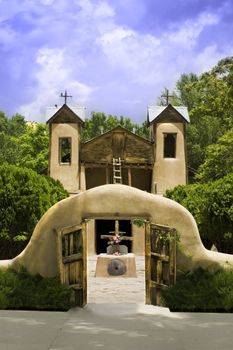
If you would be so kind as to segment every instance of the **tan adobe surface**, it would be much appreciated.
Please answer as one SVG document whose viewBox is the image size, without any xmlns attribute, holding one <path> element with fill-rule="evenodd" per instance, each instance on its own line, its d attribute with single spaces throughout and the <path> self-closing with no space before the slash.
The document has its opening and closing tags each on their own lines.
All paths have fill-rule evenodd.
<svg viewBox="0 0 233 350">
<path fill-rule="evenodd" d="M 169 199 L 142 191 L 128 186 L 114 184 L 116 185 L 106 185 L 94 188 L 69 198 L 63 200 L 56 204 L 46 212 L 36 226 L 30 241 L 28 245 L 22 253 L 12 260 L 8 261 L 8 265 L 16 268 L 20 265 L 24 265 L 31 273 L 39 273 L 45 277 L 51 277 L 57 275 L 57 259 L 56 230 L 61 228 L 80 224 L 85 219 L 98 217 L 99 218 L 131 218 L 140 217 L 154 223 L 165 224 L 175 228 L 179 232 L 180 238 L 179 244 L 180 248 L 177 259 L 177 268 L 193 268 L 200 266 L 214 270 L 220 267 L 227 268 L 233 268 L 233 255 L 214 252 L 205 249 L 201 241 L 196 223 L 192 215 L 183 207 L 177 203 Z M 6 265 L 6 262 L 1 261 L 0 265 Z"/>
</svg>

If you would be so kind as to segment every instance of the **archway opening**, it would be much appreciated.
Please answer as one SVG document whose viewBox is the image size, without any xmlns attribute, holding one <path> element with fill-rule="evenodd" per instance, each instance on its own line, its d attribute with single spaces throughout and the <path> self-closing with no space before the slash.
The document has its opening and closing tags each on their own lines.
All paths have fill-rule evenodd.
<svg viewBox="0 0 233 350">
<path fill-rule="evenodd" d="M 95 220 L 96 243 L 96 254 L 106 253 L 108 244 L 108 239 L 103 239 L 102 240 L 101 235 L 109 235 L 113 234 L 109 232 L 115 232 L 115 220 Z M 125 236 L 131 237 L 132 235 L 132 225 L 130 220 L 119 220 L 119 230 L 123 232 Z M 126 240 L 122 243 L 128 247 L 128 252 L 131 253 L 132 251 L 132 241 L 131 241 Z"/>
</svg>

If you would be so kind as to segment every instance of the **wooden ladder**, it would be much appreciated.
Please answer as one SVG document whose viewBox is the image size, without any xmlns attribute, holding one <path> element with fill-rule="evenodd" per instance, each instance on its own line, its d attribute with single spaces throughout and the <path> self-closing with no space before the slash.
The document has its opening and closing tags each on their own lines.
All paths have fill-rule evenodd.
<svg viewBox="0 0 233 350">
<path fill-rule="evenodd" d="M 117 184 L 122 184 L 122 180 L 121 163 L 121 158 L 113 158 L 113 183 L 115 184 L 119 183 Z"/>
</svg>

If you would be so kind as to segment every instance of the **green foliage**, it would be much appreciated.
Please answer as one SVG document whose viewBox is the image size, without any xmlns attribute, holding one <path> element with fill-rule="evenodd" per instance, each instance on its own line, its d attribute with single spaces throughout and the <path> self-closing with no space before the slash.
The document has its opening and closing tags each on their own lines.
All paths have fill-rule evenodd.
<svg viewBox="0 0 233 350">
<path fill-rule="evenodd" d="M 175 285 L 162 291 L 162 297 L 166 305 L 173 311 L 184 311 L 188 312 L 192 311 L 213 312 L 233 312 L 233 271 L 228 271 L 220 270 L 214 273 L 211 273 L 203 269 L 199 268 L 192 272 L 187 272 L 182 276 L 180 276 Z"/>
<path fill-rule="evenodd" d="M 132 132 L 134 131 L 137 135 L 145 138 L 149 138 L 149 131 L 145 122 L 140 126 L 131 122 L 130 118 L 126 118 L 122 116 L 118 119 L 116 116 L 110 115 L 107 116 L 103 113 L 96 112 L 92 112 L 91 117 L 85 120 L 85 126 L 82 132 L 82 141 L 84 142 L 89 140 L 110 130 L 119 125 L 127 129 Z"/>
<path fill-rule="evenodd" d="M 203 243 L 209 248 L 214 244 L 220 252 L 233 253 L 233 176 L 232 172 L 220 180 L 209 183 L 188 185 L 189 186 L 178 186 L 173 189 L 166 192 L 166 197 L 173 199 L 188 209 L 192 214 L 196 220 Z"/>
<path fill-rule="evenodd" d="M 216 144 L 211 145 L 207 148 L 205 162 L 201 165 L 197 174 L 195 178 L 202 182 L 206 182 L 212 180 L 216 180 L 221 178 L 225 176 L 229 173 L 233 173 L 233 128 L 232 128 L 221 137 L 219 139 Z"/>
<path fill-rule="evenodd" d="M 182 74 L 176 85 L 178 93 L 173 92 L 174 98 L 170 101 L 175 105 L 184 105 L 188 107 L 190 116 L 191 123 L 187 127 L 187 142 L 188 164 L 191 169 L 197 171 L 200 165 L 204 163 L 206 155 L 206 151 L 208 146 L 217 142 L 217 140 L 233 126 L 233 120 L 232 116 L 233 106 L 233 57 L 227 57 L 219 62 L 212 70 L 203 74 L 199 77 L 192 73 L 188 74 Z"/>
<path fill-rule="evenodd" d="M 17 272 L 11 269 L 3 270 L 0 269 L 0 309 L 11 309 L 42 310 L 57 310 L 66 311 L 71 307 L 70 302 L 71 294 L 71 290 L 60 284 L 57 278 L 44 278 L 39 275 L 32 276 L 22 267 L 19 272 Z"/>
<path fill-rule="evenodd" d="M 18 138 L 17 141 L 20 155 L 20 159 L 14 164 L 21 166 L 29 168 L 39 173 L 47 173 L 48 163 L 49 142 L 49 138 L 47 126 L 43 124 L 36 124 L 35 127 L 28 126 L 25 133 Z"/>
<path fill-rule="evenodd" d="M 68 194 L 59 182 L 54 180 L 49 177 L 39 175 L 35 172 L 29 169 L 28 169 L 6 164 L 0 166 L 0 259 L 12 257 L 19 252 L 23 248 L 30 237 L 33 230 L 38 221 L 42 216 L 52 205 L 68 196 Z"/>
<path fill-rule="evenodd" d="M 6 115 L 2 112 L 0 112 L 0 132 L 3 132 L 11 136 L 19 136 L 23 134 L 26 130 L 26 123 L 24 117 L 19 114 L 14 115 L 11 119 L 8 119 Z"/>
<path fill-rule="evenodd" d="M 7 163 L 25 167 L 36 171 L 39 173 L 47 173 L 48 159 L 49 139 L 47 126 L 43 124 L 37 124 L 33 127 L 31 126 L 27 126 L 24 117 L 17 114 L 10 120 L 0 114 L 0 163 Z"/>
<path fill-rule="evenodd" d="M 131 221 L 132 224 L 135 225 L 140 228 L 140 227 L 144 227 L 145 225 L 145 220 L 141 218 L 133 218 Z"/>
</svg>

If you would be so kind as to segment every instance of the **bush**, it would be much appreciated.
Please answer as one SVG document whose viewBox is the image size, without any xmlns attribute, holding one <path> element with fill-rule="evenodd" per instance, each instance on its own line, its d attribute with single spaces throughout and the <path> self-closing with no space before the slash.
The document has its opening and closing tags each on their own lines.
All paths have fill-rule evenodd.
<svg viewBox="0 0 233 350">
<path fill-rule="evenodd" d="M 0 309 L 8 309 L 41 310 L 49 310 L 66 311 L 71 307 L 70 302 L 71 294 L 71 290 L 61 284 L 57 278 L 44 278 L 39 275 L 31 276 L 23 267 L 19 272 L 17 272 L 11 269 L 3 270 L 0 269 Z"/>
<path fill-rule="evenodd" d="M 32 170 L 7 164 L 0 165 L 0 259 L 12 258 L 22 250 L 29 240 L 35 226 L 44 213 L 54 204 L 68 196 L 68 194 L 60 183 L 49 177 L 39 175 Z"/>
<path fill-rule="evenodd" d="M 233 172 L 221 179 L 213 182 L 201 184 L 196 184 L 184 186 L 178 186 L 173 189 L 166 192 L 166 196 L 176 201 L 188 209 L 194 217 L 197 223 L 201 237 L 205 246 L 209 249 L 214 243 L 219 251 L 233 254 Z"/>
<path fill-rule="evenodd" d="M 192 272 L 188 272 L 178 279 L 177 283 L 173 286 L 163 290 L 162 293 L 162 297 L 166 306 L 170 308 L 171 311 L 200 312 L 233 312 L 233 271 L 228 271 L 220 270 L 214 273 L 211 273 L 201 268 L 198 269 Z"/>
</svg>

